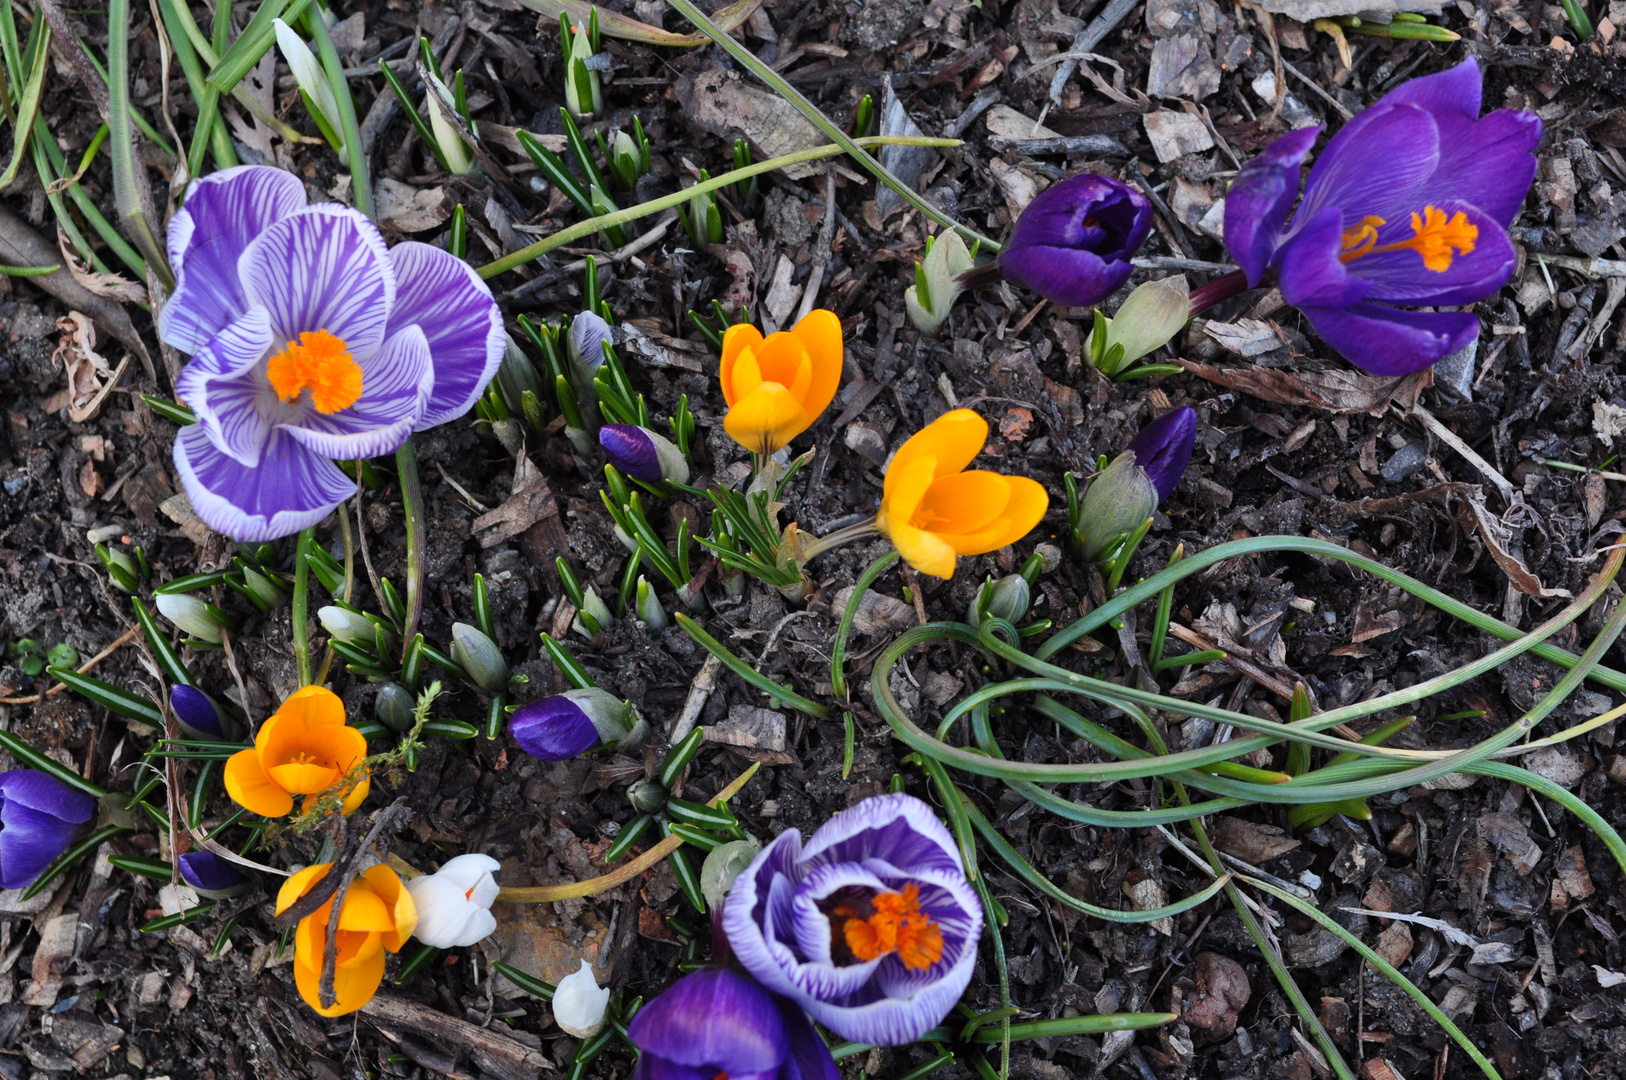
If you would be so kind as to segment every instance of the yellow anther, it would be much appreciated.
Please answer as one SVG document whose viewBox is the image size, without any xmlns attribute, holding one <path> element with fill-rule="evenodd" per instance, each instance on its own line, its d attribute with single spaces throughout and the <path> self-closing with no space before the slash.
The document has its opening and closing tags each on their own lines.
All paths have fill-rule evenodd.
<svg viewBox="0 0 1626 1080">
<path fill-rule="evenodd" d="M 267 365 L 267 377 L 273 389 L 284 402 L 293 402 L 305 389 L 310 391 L 312 403 L 318 412 L 327 416 L 352 406 L 362 394 L 363 372 L 351 356 L 344 341 L 324 330 L 302 332 L 299 342 L 288 342 L 284 350 L 272 356 Z"/>
</svg>

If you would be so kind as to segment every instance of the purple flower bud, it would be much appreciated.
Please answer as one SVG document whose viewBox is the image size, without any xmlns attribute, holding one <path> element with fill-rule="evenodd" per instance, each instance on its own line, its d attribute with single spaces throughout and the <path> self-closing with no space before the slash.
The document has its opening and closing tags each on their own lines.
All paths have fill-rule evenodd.
<svg viewBox="0 0 1626 1080">
<path fill-rule="evenodd" d="M 179 723 L 191 734 L 201 738 L 219 740 L 226 738 L 225 728 L 219 708 L 208 695 L 195 687 L 176 683 L 171 689 L 170 698 L 171 709 Z"/>
<path fill-rule="evenodd" d="M 19 769 L 0 774 L 0 888 L 15 889 L 26 887 L 73 843 L 81 827 L 95 814 L 96 800 L 46 773 L 27 769 Z"/>
<path fill-rule="evenodd" d="M 1171 495 L 1190 461 L 1194 447 L 1197 421 L 1196 413 L 1190 407 L 1180 407 L 1158 418 L 1144 428 L 1128 445 L 1127 449 L 1134 454 L 1135 461 L 1146 473 L 1158 493 L 1159 504 Z"/>
<path fill-rule="evenodd" d="M 1033 199 L 1020 215 L 1008 244 L 998 262 L 1005 278 L 1065 307 L 1094 305 L 1115 292 L 1133 271 L 1130 260 L 1146 236 L 1151 224 L 1151 205 L 1142 194 L 1117 180 L 1096 174 L 1080 174 L 1054 185 Z"/>
<path fill-rule="evenodd" d="M 628 1028 L 628 1037 L 641 1051 L 633 1080 L 670 1080 L 721 1075 L 779 1080 L 837 1080 L 839 1073 L 829 1052 L 803 1012 L 788 1001 L 767 991 L 750 977 L 726 968 L 712 967 L 687 975 L 636 1013 Z"/>
<path fill-rule="evenodd" d="M 179 857 L 177 865 L 181 879 L 203 896 L 220 897 L 243 891 L 250 882 L 247 876 L 231 862 L 212 852 L 199 850 L 186 853 Z"/>
<path fill-rule="evenodd" d="M 627 475 L 648 482 L 668 480 L 686 484 L 690 475 L 688 463 L 677 447 L 664 437 L 644 427 L 624 424 L 608 424 L 599 429 L 599 439 L 609 463 Z"/>
<path fill-rule="evenodd" d="M 545 761 L 567 760 L 586 752 L 602 740 L 627 747 L 642 738 L 648 726 L 629 704 L 602 690 L 592 688 L 573 690 L 526 704 L 515 711 L 509 720 L 509 731 L 527 754 Z"/>
</svg>

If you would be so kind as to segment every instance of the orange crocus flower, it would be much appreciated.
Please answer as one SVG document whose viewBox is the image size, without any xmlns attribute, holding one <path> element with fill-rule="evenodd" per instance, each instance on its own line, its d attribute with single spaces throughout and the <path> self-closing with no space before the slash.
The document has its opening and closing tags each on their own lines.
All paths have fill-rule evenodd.
<svg viewBox="0 0 1626 1080">
<path fill-rule="evenodd" d="M 320 1002 L 320 979 L 332 898 L 299 922 L 295 937 L 294 969 L 297 988 L 308 1006 L 325 1017 L 341 1016 L 360 1009 L 378 991 L 385 969 L 385 952 L 397 953 L 411 936 L 417 924 L 417 910 L 412 896 L 392 869 L 382 864 L 369 868 L 351 882 L 345 894 L 336 933 L 335 1002 L 325 1009 Z M 275 911 L 279 916 L 328 874 L 332 864 L 315 864 L 291 875 L 279 890 Z"/>
<path fill-rule="evenodd" d="M 746 449 L 764 456 L 773 454 L 811 426 L 832 401 L 840 381 L 844 353 L 840 321 L 834 313 L 820 309 L 811 311 L 789 331 L 777 332 L 765 338 L 752 324 L 732 325 L 724 334 L 720 372 L 721 385 L 728 410 L 723 420 L 726 433 Z"/>
<path fill-rule="evenodd" d="M 1010 544 L 1032 531 L 1048 508 L 1048 495 L 1040 484 L 1028 478 L 965 469 L 985 445 L 988 423 L 972 410 L 959 409 L 946 413 L 909 438 L 896 453 L 886 471 L 876 528 L 888 537 L 903 558 L 919 572 L 946 579 L 953 576 L 957 556 L 986 553 Z"/>
<path fill-rule="evenodd" d="M 234 754 L 225 765 L 224 780 L 229 796 L 240 805 L 265 817 L 280 817 L 292 811 L 294 795 L 314 796 L 338 784 L 367 754 L 366 740 L 359 730 L 346 726 L 343 700 L 323 686 L 306 686 L 292 694 L 258 730 L 254 746 Z M 349 814 L 365 800 L 369 789 L 369 778 L 364 774 L 344 799 L 342 813 Z"/>
</svg>

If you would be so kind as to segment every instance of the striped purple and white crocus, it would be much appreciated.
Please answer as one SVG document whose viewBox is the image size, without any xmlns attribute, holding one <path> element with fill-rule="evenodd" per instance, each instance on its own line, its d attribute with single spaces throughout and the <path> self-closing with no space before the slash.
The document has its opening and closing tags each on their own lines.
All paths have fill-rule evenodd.
<svg viewBox="0 0 1626 1080">
<path fill-rule="evenodd" d="M 733 883 L 721 920 L 735 959 L 769 990 L 797 1002 L 817 1021 L 847 1040 L 885 1045 L 910 1043 L 941 1022 L 959 1000 L 974 971 L 983 913 L 952 836 L 924 802 L 905 794 L 870 797 L 827 821 L 804 845 L 798 830 L 788 829 L 772 842 Z"/>
<path fill-rule="evenodd" d="M 292 534 L 321 520 L 357 487 L 332 461 L 390 454 L 413 433 L 463 415 L 478 398 L 500 363 L 506 343 L 500 313 L 488 287 L 466 263 L 434 247 L 409 241 L 387 249 L 382 234 L 361 213 L 336 203 L 307 204 L 303 183 L 291 173 L 262 165 L 224 169 L 196 181 L 168 228 L 168 253 L 178 284 L 158 320 L 161 339 L 192 357 L 177 379 L 177 394 L 199 418 L 176 437 L 173 460 L 195 513 L 211 528 L 239 541 L 264 541 Z"/>
</svg>

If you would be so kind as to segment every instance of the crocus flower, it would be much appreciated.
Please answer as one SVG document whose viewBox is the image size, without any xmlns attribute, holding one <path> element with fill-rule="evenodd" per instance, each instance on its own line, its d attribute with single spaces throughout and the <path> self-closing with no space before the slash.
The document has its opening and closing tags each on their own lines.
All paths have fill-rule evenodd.
<svg viewBox="0 0 1626 1080">
<path fill-rule="evenodd" d="M 96 811 L 95 799 L 44 772 L 27 769 L 17 769 L 0 774 L 0 889 L 21 889 L 31 884 L 50 863 L 63 854 Z"/>
<path fill-rule="evenodd" d="M 789 828 L 764 849 L 733 884 L 721 920 L 736 959 L 769 990 L 789 997 L 827 1028 L 852 1041 L 897 1045 L 914 1041 L 944 1019 L 968 985 L 975 963 L 983 913 L 975 892 L 967 881 L 954 839 L 925 803 L 904 794 L 874 796 L 829 819 L 804 846 L 799 831 Z"/>
<path fill-rule="evenodd" d="M 957 556 L 991 552 L 1023 537 L 1036 526 L 1048 507 L 1048 495 L 1037 481 L 979 470 L 965 471 L 987 441 L 988 425 L 978 414 L 965 408 L 945 413 L 905 441 L 887 466 L 876 526 L 917 571 L 946 579 L 953 576 Z"/>
<path fill-rule="evenodd" d="M 641 1051 L 631 1080 L 709 1080 L 722 1075 L 734 1080 L 839 1080 L 840 1074 L 829 1051 L 804 1012 L 793 1003 L 771 993 L 747 976 L 719 966 L 688 974 L 637 1012 L 628 1026 L 628 1037 Z"/>
<path fill-rule="evenodd" d="M 684 456 L 672 442 L 659 434 L 644 427 L 624 424 L 609 424 L 600 428 L 598 437 L 609 464 L 629 476 L 652 483 L 663 479 L 686 484 L 690 477 L 690 468 Z"/>
<path fill-rule="evenodd" d="M 223 613 L 212 605 L 189 594 L 160 592 L 154 596 L 154 605 L 162 615 L 184 632 L 205 643 L 216 645 L 220 644 Z"/>
<path fill-rule="evenodd" d="M 320 1002 L 320 981 L 332 898 L 299 922 L 295 936 L 294 973 L 300 995 L 313 1010 L 328 1018 L 360 1010 L 381 985 L 386 961 L 385 952 L 397 953 L 413 934 L 418 917 L 414 899 L 393 870 L 382 864 L 369 868 L 350 882 L 340 910 L 336 936 L 335 1001 L 327 1008 Z M 275 911 L 279 916 L 327 875 L 332 864 L 316 864 L 291 875 L 278 892 Z"/>
<path fill-rule="evenodd" d="M 555 1022 L 566 1033 L 578 1038 L 591 1038 L 603 1030 L 610 994 L 610 989 L 599 987 L 590 964 L 584 958 L 578 970 L 567 975 L 558 982 L 551 1004 Z"/>
<path fill-rule="evenodd" d="M 253 813 L 272 818 L 288 814 L 293 809 L 293 795 L 305 795 L 308 807 L 314 796 L 342 783 L 367 754 L 366 740 L 358 729 L 346 726 L 343 700 L 323 686 L 306 686 L 292 694 L 258 730 L 254 746 L 236 753 L 225 762 L 224 781 L 230 798 Z M 349 814 L 362 804 L 369 792 L 369 779 L 365 772 L 344 797 L 342 813 Z"/>
<path fill-rule="evenodd" d="M 839 318 L 830 311 L 816 308 L 790 329 L 764 337 L 752 324 L 734 324 L 724 334 L 719 378 L 728 410 L 723 420 L 726 433 L 744 448 L 763 456 L 772 455 L 809 427 L 833 400 L 842 372 L 844 353 Z"/>
<path fill-rule="evenodd" d="M 170 690 L 170 704 L 172 713 L 186 732 L 196 738 L 214 740 L 225 740 L 231 737 L 228 733 L 228 727 L 236 727 L 209 695 L 195 687 L 176 683 Z"/>
<path fill-rule="evenodd" d="M 177 860 L 177 869 L 182 880 L 202 896 L 209 898 L 222 898 L 242 894 L 252 883 L 246 874 L 234 864 L 211 851 L 197 850 L 182 854 Z"/>
<path fill-rule="evenodd" d="M 1033 199 L 1019 216 L 1010 239 L 998 258 L 1003 277 L 1063 306 L 1094 305 L 1114 293 L 1132 273 L 1131 259 L 1144 240 L 1151 225 L 1151 207 L 1144 195 L 1118 180 L 1095 174 L 1080 174 L 1052 186 Z"/>
<path fill-rule="evenodd" d="M 178 286 L 157 320 L 161 339 L 193 357 L 177 378 L 177 392 L 199 418 L 179 431 L 173 460 L 195 513 L 211 528 L 240 541 L 261 541 L 289 535 L 322 519 L 357 487 L 330 459 L 368 458 L 394 451 L 414 432 L 460 416 L 475 402 L 502 360 L 505 341 L 500 314 L 488 288 L 466 263 L 429 245 L 407 242 L 387 251 L 378 229 L 356 211 L 334 203 L 305 204 L 304 186 L 293 174 L 264 166 L 225 169 L 196 181 L 168 228 L 168 249 Z"/>
<path fill-rule="evenodd" d="M 1137 530 L 1175 488 L 1189 463 L 1194 448 L 1197 417 L 1191 408 L 1182 406 L 1149 423 L 1090 485 L 1081 502 L 1077 524 L 1078 553 L 1085 562 L 1107 561 L 1119 548 L 1121 539 Z"/>
<path fill-rule="evenodd" d="M 494 694 L 505 688 L 509 681 L 509 666 L 501 650 L 494 641 L 478 628 L 466 623 L 453 623 L 451 656 L 464 670 L 473 684 L 487 693 Z"/>
<path fill-rule="evenodd" d="M 470 853 L 450 858 L 437 872 L 412 878 L 405 884 L 416 906 L 418 919 L 414 934 L 422 943 L 441 949 L 473 945 L 492 933 L 498 924 L 489 909 L 500 891 L 492 875 L 501 863 L 487 855 Z"/>
<path fill-rule="evenodd" d="M 602 741 L 625 746 L 641 739 L 648 725 L 628 703 L 603 690 L 591 688 L 571 690 L 519 706 L 509 719 L 509 731 L 526 753 L 543 761 L 567 760 L 579 756 Z"/>
<path fill-rule="evenodd" d="M 1275 269 L 1284 300 L 1300 309 L 1321 338 L 1357 367 L 1376 375 L 1397 376 L 1420 370 L 1476 338 L 1479 326 L 1472 312 L 1410 310 L 1468 304 L 1489 297 L 1509 279 L 1517 258 L 1507 231 L 1534 176 L 1542 121 L 1530 112 L 1502 109 L 1480 118 L 1482 87 L 1478 62 L 1471 57 L 1452 69 L 1402 84 L 1344 125 L 1317 158 L 1290 224 L 1287 218 L 1297 192 L 1300 165 L 1322 128 L 1304 128 L 1285 135 L 1241 169 L 1226 198 L 1225 242 L 1252 287 Z"/>
</svg>

